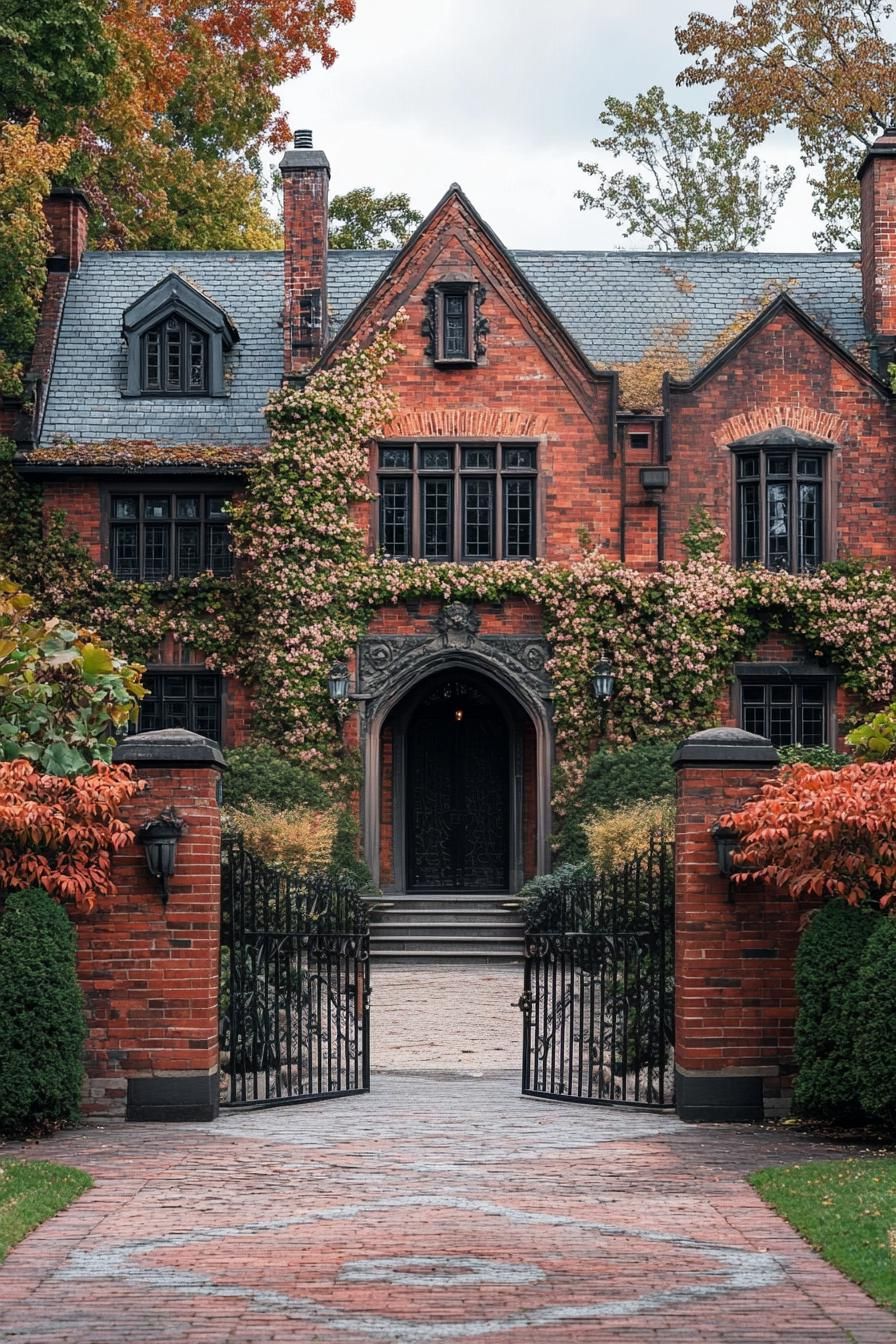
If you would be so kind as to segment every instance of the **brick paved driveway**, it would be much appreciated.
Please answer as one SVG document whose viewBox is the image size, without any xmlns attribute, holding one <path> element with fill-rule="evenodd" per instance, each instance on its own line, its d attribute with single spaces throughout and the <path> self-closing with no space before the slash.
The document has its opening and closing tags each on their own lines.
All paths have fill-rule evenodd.
<svg viewBox="0 0 896 1344">
<path fill-rule="evenodd" d="M 764 1163 L 826 1155 L 823 1149 L 795 1136 L 771 1137 L 750 1129 L 684 1127 L 671 1117 L 521 1100 L 514 1074 L 491 1073 L 481 1078 L 418 1074 L 380 1076 L 371 1096 L 229 1116 L 213 1126 L 96 1126 L 45 1142 L 29 1154 L 73 1162 L 94 1173 L 97 1188 L 14 1250 L 0 1273 L 0 1339 L 35 1344 L 269 1344 L 274 1341 L 409 1344 L 431 1340 L 577 1341 L 757 1342 L 882 1344 L 896 1339 L 896 1322 L 817 1258 L 753 1196 L 740 1174 Z"/>
</svg>

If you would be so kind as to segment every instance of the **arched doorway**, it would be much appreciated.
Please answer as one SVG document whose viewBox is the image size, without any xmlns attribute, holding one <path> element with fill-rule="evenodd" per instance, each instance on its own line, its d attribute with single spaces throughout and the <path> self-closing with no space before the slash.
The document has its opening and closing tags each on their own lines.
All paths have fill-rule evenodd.
<svg viewBox="0 0 896 1344">
<path fill-rule="evenodd" d="M 406 886 L 409 891 L 453 891 L 488 892 L 509 890 L 511 865 L 510 844 L 513 783 L 514 723 L 499 699 L 481 679 L 451 673 L 429 681 L 404 721 L 404 824 Z"/>
</svg>

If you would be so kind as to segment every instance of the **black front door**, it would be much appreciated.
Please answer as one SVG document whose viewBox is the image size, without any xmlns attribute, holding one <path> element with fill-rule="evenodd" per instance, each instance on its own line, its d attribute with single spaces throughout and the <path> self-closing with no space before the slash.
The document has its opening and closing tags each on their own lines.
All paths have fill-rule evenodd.
<svg viewBox="0 0 896 1344">
<path fill-rule="evenodd" d="M 508 727 L 498 707 L 480 689 L 467 683 L 452 681 L 440 684 L 419 706 L 407 727 L 407 847 L 408 887 L 419 890 L 500 891 L 508 889 L 510 744 Z"/>
</svg>

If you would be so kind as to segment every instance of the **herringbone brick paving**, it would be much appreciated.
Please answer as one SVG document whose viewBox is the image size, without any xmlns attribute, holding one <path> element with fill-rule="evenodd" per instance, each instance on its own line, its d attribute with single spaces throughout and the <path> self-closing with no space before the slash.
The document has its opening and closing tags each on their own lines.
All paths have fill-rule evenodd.
<svg viewBox="0 0 896 1344">
<path fill-rule="evenodd" d="M 488 1071 L 481 1078 L 435 1071 L 375 1075 L 370 1096 L 229 1115 L 208 1126 L 94 1125 L 27 1148 L 27 1155 L 74 1163 L 93 1173 L 97 1187 L 14 1249 L 0 1273 L 0 1340 L 31 1344 L 355 1344 L 501 1340 L 547 1344 L 599 1340 L 602 1344 L 662 1340 L 664 1344 L 892 1344 L 896 1321 L 820 1259 L 751 1192 L 742 1174 L 765 1164 L 831 1156 L 831 1150 L 795 1134 L 773 1134 L 745 1127 L 686 1127 L 669 1115 L 522 1100 L 516 1073 Z"/>
</svg>

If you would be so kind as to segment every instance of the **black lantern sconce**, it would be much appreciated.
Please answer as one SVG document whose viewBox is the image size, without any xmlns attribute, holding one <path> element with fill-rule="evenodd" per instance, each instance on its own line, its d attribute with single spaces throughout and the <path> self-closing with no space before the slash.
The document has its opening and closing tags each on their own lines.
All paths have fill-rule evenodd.
<svg viewBox="0 0 896 1344">
<path fill-rule="evenodd" d="M 163 905 L 167 905 L 169 893 L 168 884 L 170 878 L 174 875 L 177 845 L 186 828 L 186 824 L 173 807 L 166 807 L 157 818 L 143 824 L 138 831 L 136 838 L 143 845 L 149 874 L 161 884 Z"/>
<path fill-rule="evenodd" d="M 615 693 L 615 673 L 612 663 L 602 654 L 596 664 L 592 678 L 593 693 L 601 711 L 601 732 L 604 731 L 608 706 Z"/>
<path fill-rule="evenodd" d="M 740 871 L 740 866 L 734 862 L 734 854 L 740 848 L 742 841 L 738 831 L 730 827 L 724 827 L 716 823 L 709 829 L 716 846 L 717 862 L 720 875 L 730 878 L 735 872 Z"/>
<path fill-rule="evenodd" d="M 639 468 L 639 476 L 641 485 L 650 501 L 660 504 L 663 493 L 667 490 L 670 483 L 670 469 L 665 466 L 658 466 L 650 465 Z"/>
<path fill-rule="evenodd" d="M 334 663 L 328 675 L 328 690 L 330 698 L 337 703 L 345 702 L 350 696 L 348 665 L 343 661 L 339 661 Z"/>
</svg>

